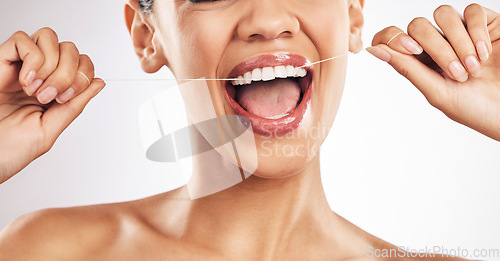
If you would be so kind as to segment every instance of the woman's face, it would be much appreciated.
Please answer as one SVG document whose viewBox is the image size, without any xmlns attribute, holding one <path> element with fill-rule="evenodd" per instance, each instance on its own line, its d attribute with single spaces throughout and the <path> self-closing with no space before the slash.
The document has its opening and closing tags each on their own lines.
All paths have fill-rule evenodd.
<svg viewBox="0 0 500 261">
<path fill-rule="evenodd" d="M 177 78 L 242 78 L 241 82 L 221 81 L 209 81 L 208 86 L 217 115 L 242 115 L 249 118 L 254 130 L 258 156 L 258 167 L 254 175 L 262 177 L 283 177 L 295 174 L 308 166 L 318 154 L 320 146 L 328 133 L 336 115 L 344 86 L 346 63 L 346 57 L 297 70 L 308 63 L 344 54 L 360 47 L 359 32 L 363 23 L 361 12 L 362 1 L 332 0 L 225 0 L 194 3 L 187 0 L 156 0 L 153 18 L 154 35 L 168 61 L 168 65 Z"/>
</svg>

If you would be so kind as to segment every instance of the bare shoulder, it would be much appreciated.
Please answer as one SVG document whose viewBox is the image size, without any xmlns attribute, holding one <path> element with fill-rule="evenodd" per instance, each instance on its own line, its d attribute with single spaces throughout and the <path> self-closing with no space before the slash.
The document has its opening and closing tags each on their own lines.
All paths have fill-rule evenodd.
<svg viewBox="0 0 500 261">
<path fill-rule="evenodd" d="M 0 260 L 37 260 L 41 259 L 46 260 L 50 259 L 54 260 L 83 257 L 88 253 L 97 249 L 100 245 L 109 244 L 116 239 L 120 229 L 120 216 L 110 210 L 119 208 L 118 204 L 112 205 L 100 205 L 81 207 L 53 209 L 48 209 L 35 212 L 21 216 L 4 229 L 0 234 Z"/>
<path fill-rule="evenodd" d="M 154 209 L 158 204 L 158 200 L 165 196 L 161 194 L 151 197 L 127 202 L 67 208 L 47 209 L 34 212 L 20 217 L 5 228 L 0 233 L 0 260 L 107 260 L 111 257 L 120 256 L 142 241 L 151 241 L 151 235 L 159 234 L 156 227 L 152 226 L 148 220 L 149 216 L 154 216 Z"/>
</svg>

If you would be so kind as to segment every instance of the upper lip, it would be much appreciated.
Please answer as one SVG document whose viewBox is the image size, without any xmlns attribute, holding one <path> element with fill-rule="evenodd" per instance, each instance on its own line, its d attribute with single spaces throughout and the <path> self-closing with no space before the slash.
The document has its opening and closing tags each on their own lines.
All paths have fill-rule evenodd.
<svg viewBox="0 0 500 261">
<path fill-rule="evenodd" d="M 229 73 L 228 78 L 235 78 L 246 73 L 251 71 L 257 68 L 272 67 L 279 66 L 285 66 L 290 65 L 296 67 L 302 67 L 309 71 L 313 69 L 309 66 L 310 62 L 308 59 L 301 55 L 284 52 L 279 53 L 269 54 L 265 54 L 252 57 L 242 62 L 233 68 L 233 70 Z"/>
</svg>

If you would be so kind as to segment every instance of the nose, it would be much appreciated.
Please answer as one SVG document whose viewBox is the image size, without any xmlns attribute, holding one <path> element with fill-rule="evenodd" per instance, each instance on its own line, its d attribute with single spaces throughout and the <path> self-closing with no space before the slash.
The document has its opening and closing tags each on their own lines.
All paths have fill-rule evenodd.
<svg viewBox="0 0 500 261">
<path fill-rule="evenodd" d="M 247 13 L 243 17 L 238 26 L 237 31 L 239 38 L 245 41 L 264 40 L 268 40 L 285 37 L 289 37 L 294 35 L 299 31 L 300 27 L 298 19 L 289 10 L 288 0 L 251 0 L 247 2 L 246 10 L 241 10 Z"/>
</svg>

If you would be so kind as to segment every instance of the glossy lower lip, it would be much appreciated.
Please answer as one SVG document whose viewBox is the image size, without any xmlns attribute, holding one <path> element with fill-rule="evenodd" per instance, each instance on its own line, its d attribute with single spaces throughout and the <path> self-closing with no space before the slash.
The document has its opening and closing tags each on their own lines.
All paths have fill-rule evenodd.
<svg viewBox="0 0 500 261">
<path fill-rule="evenodd" d="M 251 58 L 235 67 L 227 78 L 233 78 L 243 74 L 256 68 L 273 67 L 283 65 L 291 65 L 297 67 L 303 67 L 308 71 L 306 76 L 299 79 L 300 86 L 303 88 L 303 96 L 299 105 L 289 114 L 281 118 L 275 119 L 266 119 L 250 113 L 241 107 L 231 96 L 227 91 L 226 86 L 224 86 L 225 95 L 228 102 L 235 114 L 248 118 L 251 123 L 254 132 L 263 135 L 283 135 L 299 127 L 302 122 L 307 111 L 309 110 L 311 102 L 311 91 L 313 87 L 313 69 L 306 65 L 310 63 L 305 57 L 298 55 L 283 53 L 269 55 L 264 55 Z M 226 81 L 226 85 L 230 85 L 230 81 Z"/>
</svg>

